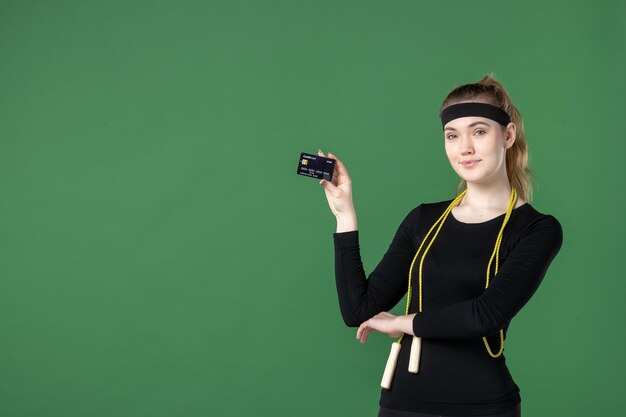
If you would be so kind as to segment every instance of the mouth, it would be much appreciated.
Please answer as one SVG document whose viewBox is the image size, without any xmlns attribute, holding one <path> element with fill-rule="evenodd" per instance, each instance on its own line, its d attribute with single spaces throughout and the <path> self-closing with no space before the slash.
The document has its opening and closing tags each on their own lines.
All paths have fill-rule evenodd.
<svg viewBox="0 0 626 417">
<path fill-rule="evenodd" d="M 465 161 L 461 162 L 461 165 L 465 167 L 470 167 L 474 166 L 479 162 L 482 160 L 468 160 L 470 161 Z"/>
</svg>

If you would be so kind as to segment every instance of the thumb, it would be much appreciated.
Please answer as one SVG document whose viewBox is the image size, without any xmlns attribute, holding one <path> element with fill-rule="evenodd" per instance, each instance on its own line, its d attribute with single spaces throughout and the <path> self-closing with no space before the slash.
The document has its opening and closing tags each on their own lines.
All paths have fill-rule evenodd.
<svg viewBox="0 0 626 417">
<path fill-rule="evenodd" d="M 334 184 L 331 182 L 324 179 L 323 179 L 321 180 L 320 181 L 320 185 L 330 191 L 335 189 L 336 188 Z"/>
</svg>

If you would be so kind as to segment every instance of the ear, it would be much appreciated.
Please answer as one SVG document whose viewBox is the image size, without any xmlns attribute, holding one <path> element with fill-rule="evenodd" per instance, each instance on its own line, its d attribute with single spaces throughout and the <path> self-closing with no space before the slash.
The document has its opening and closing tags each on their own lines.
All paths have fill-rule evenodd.
<svg viewBox="0 0 626 417">
<path fill-rule="evenodd" d="M 505 142 L 505 149 L 508 149 L 512 147 L 515 141 L 516 137 L 516 132 L 517 128 L 515 124 L 511 121 L 506 127 L 503 133 L 504 134 Z"/>
</svg>

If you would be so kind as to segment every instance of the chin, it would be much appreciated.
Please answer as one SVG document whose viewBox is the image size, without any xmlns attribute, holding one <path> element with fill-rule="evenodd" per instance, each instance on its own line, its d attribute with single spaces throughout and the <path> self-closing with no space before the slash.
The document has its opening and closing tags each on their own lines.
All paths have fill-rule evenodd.
<svg viewBox="0 0 626 417">
<path fill-rule="evenodd" d="M 467 183 L 479 183 L 484 182 L 485 178 L 486 179 L 484 175 L 466 175 L 462 176 L 459 176 Z"/>
<path fill-rule="evenodd" d="M 484 176 L 482 173 L 473 171 L 469 172 L 461 168 L 461 170 L 456 171 L 458 176 L 462 179 L 468 181 L 475 180 L 480 178 Z"/>
</svg>

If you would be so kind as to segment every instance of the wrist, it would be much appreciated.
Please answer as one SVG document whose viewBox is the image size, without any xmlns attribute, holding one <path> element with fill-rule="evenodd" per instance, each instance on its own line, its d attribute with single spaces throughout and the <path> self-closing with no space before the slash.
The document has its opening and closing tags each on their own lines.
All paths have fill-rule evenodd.
<svg viewBox="0 0 626 417">
<path fill-rule="evenodd" d="M 416 314 L 414 312 L 413 314 L 397 316 L 395 320 L 396 322 L 396 327 L 398 331 L 410 335 L 414 335 L 413 328 L 413 320 Z"/>
<path fill-rule="evenodd" d="M 337 223 L 337 228 L 336 232 L 345 232 L 358 230 L 358 228 L 356 216 L 350 215 L 341 215 L 336 217 Z"/>
</svg>

